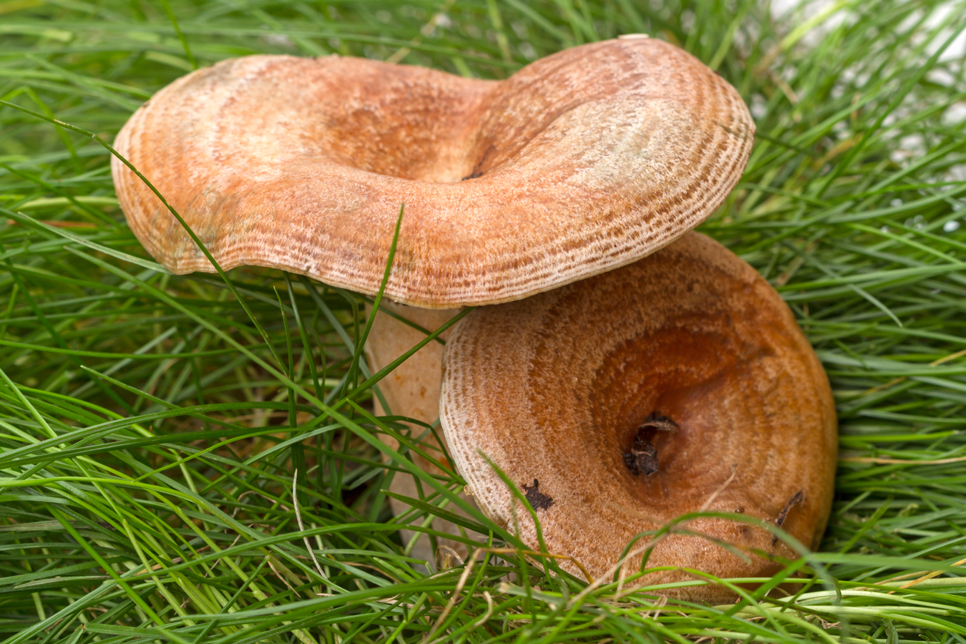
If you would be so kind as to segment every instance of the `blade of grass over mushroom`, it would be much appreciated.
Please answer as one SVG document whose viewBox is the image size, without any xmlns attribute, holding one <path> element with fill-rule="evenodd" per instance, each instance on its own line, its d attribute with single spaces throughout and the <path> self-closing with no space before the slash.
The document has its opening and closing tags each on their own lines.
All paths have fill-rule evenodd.
<svg viewBox="0 0 966 644">
<path fill-rule="evenodd" d="M 430 330 L 422 326 L 387 308 L 381 309 L 382 314 L 386 315 L 403 324 L 425 335 L 431 334 Z M 441 345 L 445 346 L 445 341 L 438 334 L 434 339 L 435 342 Z M 365 298 L 371 305 L 373 301 L 371 298 Z"/>
<path fill-rule="evenodd" d="M 364 347 L 376 316 L 379 312 L 379 307 L 389 279 L 395 255 L 406 204 L 401 204 L 385 264 L 383 276 L 372 306 L 372 310 L 367 320 L 364 328 L 358 339 L 354 352 L 352 364 L 350 365 L 348 381 L 352 382 L 364 351 Z"/>
<path fill-rule="evenodd" d="M 303 278 L 303 283 L 314 304 L 323 314 L 346 347 L 352 354 L 354 359 L 357 350 L 356 343 L 352 340 L 348 331 L 333 311 L 332 307 L 318 294 L 316 287 L 309 279 Z M 341 397 L 345 396 L 351 382 L 349 371 L 347 370 L 341 379 L 338 387 L 334 387 L 325 395 L 324 402 L 330 404 Z M 376 381 L 372 379 L 368 365 L 362 362 L 356 362 L 357 368 L 367 380 L 363 385 L 368 385 Z M 348 395 L 359 394 L 368 390 L 368 386 L 359 386 L 352 389 Z M 380 391 L 376 388 L 375 395 L 385 406 L 385 401 Z M 357 320 L 357 316 L 353 314 L 353 320 Z"/>
<path fill-rule="evenodd" d="M 102 138 L 96 134 L 47 116 L 21 107 L 17 105 L 0 99 L 0 104 L 9 106 L 67 129 L 89 136 L 106 149 L 111 155 L 119 160 L 137 176 L 161 202 L 167 210 L 171 213 L 212 265 L 245 311 L 253 325 L 258 331 L 268 346 L 276 362 L 280 367 L 283 363 L 276 352 L 271 340 L 249 308 L 245 301 L 236 291 L 234 285 L 215 260 L 201 240 L 176 211 L 170 206 L 165 198 L 141 173 Z"/>
<path fill-rule="evenodd" d="M 538 541 L 540 562 L 549 577 L 551 567 L 555 573 L 564 574 L 554 560 L 562 555 L 549 552 L 545 543 L 539 518 L 533 505 L 527 497 L 523 494 L 512 480 L 485 454 L 480 453 L 480 456 L 507 487 L 515 500 L 520 504 L 530 517 L 534 524 Z M 584 569 L 580 562 L 567 555 L 562 557 L 572 560 L 577 567 L 582 571 L 586 580 L 591 583 L 593 579 Z M 519 550 L 518 555 L 522 566 L 525 553 L 530 551 L 524 548 Z M 519 525 L 510 527 L 519 533 Z M 513 507 L 514 514 L 517 508 Z"/>
<path fill-rule="evenodd" d="M 433 490 L 449 500 L 453 505 L 463 510 L 472 518 L 487 525 L 492 526 L 491 530 L 499 534 L 506 539 L 513 541 L 513 537 L 501 528 L 496 528 L 492 522 L 486 519 L 478 509 L 469 504 L 432 476 L 424 472 L 402 456 L 399 452 L 383 444 L 366 431 L 365 435 L 360 432 L 359 437 L 369 443 L 388 456 L 395 463 L 404 466 L 409 472 L 414 473 L 418 472 L 417 478 L 422 482 L 428 484 Z M 348 401 L 350 406 L 363 417 L 373 424 L 377 424 L 376 419 L 353 401 Z M 401 434 L 397 433 L 394 437 L 400 445 L 404 445 L 414 452 L 418 452 L 419 448 L 411 441 Z M 388 432 L 392 431 L 388 426 L 383 425 L 384 431 Z"/>
<path fill-rule="evenodd" d="M 385 377 L 400 364 L 416 353 L 420 349 L 424 346 L 438 339 L 440 335 L 453 326 L 472 311 L 473 307 L 466 307 L 434 331 L 427 334 L 425 338 L 401 355 L 394 361 L 369 378 L 346 396 L 345 400 L 350 401 L 357 397 L 359 393 L 366 391 L 380 380 Z"/>
<path fill-rule="evenodd" d="M 963 53 L 955 39 L 936 57 L 966 14 L 962 0 L 801 3 L 692 2 L 441 0 L 265 3 L 252 0 L 138 3 L 109 0 L 100 4 L 0 2 L 0 209 L 0 257 L 11 262 L 0 270 L 0 368 L 16 389 L 0 378 L 0 637 L 16 644 L 111 641 L 254 642 L 417 641 L 432 631 L 434 641 L 639 642 L 745 641 L 903 644 L 964 642 L 966 486 L 960 459 L 966 454 L 964 360 L 966 196 Z M 841 452 L 831 524 L 816 559 L 835 580 L 839 591 L 824 589 L 806 566 L 801 577 L 745 581 L 778 584 L 767 596 L 749 592 L 738 604 L 716 607 L 661 599 L 607 584 L 573 601 L 585 586 L 571 576 L 548 577 L 541 563 L 504 552 L 508 543 L 484 516 L 477 521 L 492 534 L 458 594 L 460 580 L 471 564 L 453 559 L 432 578 L 410 558 L 379 492 L 386 487 L 382 453 L 315 402 L 347 412 L 344 392 L 366 413 L 377 390 L 363 360 L 357 363 L 362 378 L 346 380 L 365 321 L 361 312 L 368 300 L 262 270 L 236 269 L 229 276 L 240 300 L 221 279 L 161 274 L 130 233 L 116 204 L 107 166 L 111 154 L 89 134 L 110 142 L 135 105 L 195 66 L 206 67 L 225 58 L 256 53 L 359 56 L 382 61 L 408 47 L 404 63 L 482 79 L 504 79 L 525 64 L 583 40 L 613 38 L 629 30 L 684 45 L 740 90 L 759 127 L 752 162 L 733 196 L 703 228 L 779 286 L 829 371 L 841 424 Z M 449 517 L 454 505 L 426 480 L 424 498 L 406 515 L 405 524 L 424 531 L 436 512 Z M 298 485 L 305 532 L 299 530 L 291 503 L 292 445 L 305 435 L 306 485 Z M 372 436 L 404 420 L 393 415 L 370 423 L 355 407 L 342 418 Z M 322 589 L 302 539 L 308 538 L 333 586 Z M 389 468 L 408 472 L 404 447 L 388 456 Z M 902 323 L 902 327 L 852 287 L 870 294 Z M 134 601 L 135 594 L 164 623 L 160 625 Z M 94 382 L 115 392 L 133 414 Z"/>
<path fill-rule="evenodd" d="M 321 401 L 299 384 L 295 382 L 233 339 L 220 329 L 211 325 L 201 318 L 197 318 L 198 323 L 208 327 L 210 331 L 219 336 L 227 343 L 245 354 L 253 361 L 314 405 L 322 412 L 335 420 L 361 438 L 395 459 L 399 459 L 399 455 L 390 448 L 382 445 L 364 429 Z M 170 306 L 192 315 L 167 296 L 140 280 L 96 258 L 88 256 L 80 251 L 67 249 L 72 253 L 100 266 L 109 272 L 113 273 L 155 294 L 160 300 L 166 300 Z M 449 496 L 468 511 L 476 512 L 472 507 L 465 504 L 426 474 L 410 464 L 409 471 L 443 494 Z"/>
</svg>

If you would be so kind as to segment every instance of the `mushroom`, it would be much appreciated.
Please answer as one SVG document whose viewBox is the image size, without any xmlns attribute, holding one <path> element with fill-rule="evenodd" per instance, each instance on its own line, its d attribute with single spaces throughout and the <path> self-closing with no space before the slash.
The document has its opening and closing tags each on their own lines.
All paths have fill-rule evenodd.
<svg viewBox="0 0 966 644">
<path fill-rule="evenodd" d="M 481 510 L 538 550 L 537 526 L 493 468 L 498 468 L 516 485 L 536 512 L 548 553 L 573 557 L 593 578 L 614 574 L 627 547 L 634 554 L 625 561 L 625 575 L 637 571 L 648 547 L 647 567 L 671 567 L 645 575 L 635 583 L 666 584 L 695 578 L 684 569 L 693 569 L 725 578 L 770 576 L 780 568 L 779 559 L 798 555 L 754 520 L 779 527 L 809 548 L 818 546 L 830 511 L 837 451 L 836 416 L 827 376 L 783 300 L 756 271 L 718 243 L 695 232 L 632 265 L 518 302 L 475 310 L 455 326 L 446 347 L 440 418 L 452 458 Z M 732 593 L 719 585 L 699 585 L 664 591 L 671 595 L 705 601 L 726 601 Z M 715 517 L 697 518 L 657 539 L 653 533 L 682 515 L 703 511 L 733 513 L 750 518 L 747 522 Z M 581 568 L 566 560 L 561 567 L 579 575 Z M 748 557 L 744 558 L 721 544 L 732 544 Z"/>
<path fill-rule="evenodd" d="M 750 153 L 755 125 L 736 90 L 690 54 L 658 40 L 636 37 L 584 45 L 538 60 L 501 82 L 466 79 L 433 70 L 335 56 L 307 59 L 284 56 L 254 56 L 224 61 L 174 81 L 138 110 L 119 133 L 114 147 L 162 193 L 223 269 L 249 265 L 278 268 L 369 295 L 378 293 L 401 205 L 405 209 L 385 296 L 406 306 L 451 310 L 436 317 L 431 328 L 463 307 L 516 300 L 628 264 L 665 245 L 708 217 L 737 183 Z M 111 165 L 120 204 L 135 235 L 155 258 L 174 273 L 214 272 L 213 266 L 165 205 L 140 178 L 115 157 Z M 420 393 L 426 404 L 412 408 L 390 378 L 379 383 L 395 413 L 428 423 L 436 422 L 435 392 L 439 385 L 439 360 L 427 346 L 426 368 L 413 366 L 404 386 Z M 389 319 L 373 328 L 368 353 L 376 370 L 395 359 L 391 327 L 405 327 Z"/>
</svg>

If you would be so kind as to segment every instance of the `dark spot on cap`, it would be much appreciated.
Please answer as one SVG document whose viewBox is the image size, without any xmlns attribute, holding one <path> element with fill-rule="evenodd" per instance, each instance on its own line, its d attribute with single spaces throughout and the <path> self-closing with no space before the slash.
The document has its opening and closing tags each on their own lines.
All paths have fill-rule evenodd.
<svg viewBox="0 0 966 644">
<path fill-rule="evenodd" d="M 540 492 L 538 479 L 534 478 L 532 487 L 525 484 L 522 485 L 527 500 L 534 510 L 544 510 L 548 509 L 553 505 L 554 501 L 550 496 Z"/>
</svg>

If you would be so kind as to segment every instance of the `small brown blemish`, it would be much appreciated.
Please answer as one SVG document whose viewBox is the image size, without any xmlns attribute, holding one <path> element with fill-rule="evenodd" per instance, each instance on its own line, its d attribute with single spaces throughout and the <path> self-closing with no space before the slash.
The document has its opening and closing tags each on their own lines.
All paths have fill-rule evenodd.
<svg viewBox="0 0 966 644">
<path fill-rule="evenodd" d="M 776 526 L 782 528 L 791 509 L 803 503 L 805 496 L 803 490 L 799 490 L 785 505 L 779 514 L 776 520 Z M 777 535 L 773 537 L 772 544 L 773 545 L 779 540 Z"/>
<path fill-rule="evenodd" d="M 522 487 L 525 493 L 525 497 L 534 510 L 544 510 L 548 509 L 553 505 L 554 501 L 550 496 L 540 492 L 538 479 L 534 478 L 532 487 L 524 483 Z"/>
<path fill-rule="evenodd" d="M 637 430 L 630 451 L 623 454 L 625 464 L 634 476 L 642 473 L 646 476 L 650 476 L 659 472 L 658 457 L 658 452 L 653 443 L 654 438 L 657 431 L 676 433 L 679 428 L 678 424 L 668 417 L 655 411 L 650 413 Z"/>
<path fill-rule="evenodd" d="M 462 178 L 461 181 L 464 181 L 481 177 L 484 173 L 477 171 L 473 171 L 473 172 L 465 177 Z"/>
</svg>

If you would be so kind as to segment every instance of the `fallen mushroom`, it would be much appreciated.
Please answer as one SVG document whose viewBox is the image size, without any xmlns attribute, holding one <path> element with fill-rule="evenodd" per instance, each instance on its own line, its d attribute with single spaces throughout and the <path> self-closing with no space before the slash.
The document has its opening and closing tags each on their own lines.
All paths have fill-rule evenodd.
<svg viewBox="0 0 966 644">
<path fill-rule="evenodd" d="M 143 174 L 183 218 L 223 269 L 251 265 L 278 268 L 370 295 L 378 292 L 401 204 L 405 207 L 395 258 L 385 292 L 395 302 L 437 310 L 512 301 L 630 263 L 674 240 L 710 215 L 738 181 L 751 151 L 754 126 L 745 104 L 733 88 L 694 57 L 661 41 L 638 36 L 581 46 L 538 60 L 502 82 L 464 79 L 437 71 L 337 56 L 309 59 L 280 56 L 256 56 L 224 61 L 181 78 L 159 92 L 133 115 L 118 136 L 114 147 Z M 181 225 L 142 180 L 115 157 L 111 165 L 120 204 L 134 233 L 154 257 L 175 274 L 215 270 Z M 426 405 L 409 406 L 390 378 L 379 383 L 394 413 L 434 423 L 440 361 L 427 355 L 425 369 L 414 364 L 404 386 L 420 393 Z M 368 351 L 375 370 L 396 359 L 398 341 L 374 328 Z"/>
<path fill-rule="evenodd" d="M 634 537 L 659 529 L 683 514 L 703 511 L 737 513 L 782 528 L 806 546 L 817 547 L 830 511 L 837 451 L 836 418 L 829 384 L 819 361 L 780 296 L 752 268 L 709 237 L 692 233 L 637 263 L 518 302 L 477 309 L 454 327 L 447 343 L 441 399 L 441 421 L 452 458 L 483 512 L 520 536 L 530 548 L 539 549 L 535 523 L 493 469 L 488 458 L 522 491 L 539 488 L 540 505 L 525 493 L 537 515 L 548 552 L 575 558 L 594 577 L 611 574 Z M 697 518 L 682 526 L 707 538 L 675 532 L 654 541 L 646 567 L 671 566 L 674 570 L 646 574 L 638 583 L 659 584 L 692 579 L 684 567 L 726 578 L 770 576 L 781 566 L 774 558 L 798 556 L 764 528 L 724 518 Z M 724 587 L 709 585 L 674 589 L 669 594 L 705 601 L 726 601 L 732 594 Z M 653 472 L 639 467 L 626 456 L 649 445 Z M 644 553 L 638 552 L 625 563 L 627 574 L 639 569 Z M 735 555 L 715 541 L 734 545 L 750 559 Z M 578 566 L 565 562 L 563 568 L 580 575 Z M 636 546 L 647 546 L 652 538 L 646 534 Z"/>
</svg>

